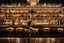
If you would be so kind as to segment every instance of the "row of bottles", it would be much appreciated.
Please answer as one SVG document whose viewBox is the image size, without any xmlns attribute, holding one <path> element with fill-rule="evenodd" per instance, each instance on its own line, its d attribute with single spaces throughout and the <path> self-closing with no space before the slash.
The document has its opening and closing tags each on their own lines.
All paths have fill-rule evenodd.
<svg viewBox="0 0 64 43">
<path fill-rule="evenodd" d="M 29 15 L 27 14 L 0 14 L 0 17 L 29 17 Z"/>
<path fill-rule="evenodd" d="M 4 7 L 4 9 L 2 6 L 1 11 L 3 13 L 20 13 L 24 12 L 27 13 L 32 11 L 33 12 L 39 13 L 43 12 L 46 13 L 44 12 L 55 13 L 62 13 L 62 8 L 32 8 L 28 7 L 30 8 L 24 7 L 26 8 L 19 8 L 21 7 L 17 8 L 19 7 L 13 8 L 15 7 L 9 8 L 5 7 L 7 8 Z"/>
<path fill-rule="evenodd" d="M 61 13 L 57 14 L 59 13 L 54 14 L 54 13 L 50 14 L 30 14 L 31 15 L 34 17 L 64 17 L 64 15 Z M 10 14 L 0 14 L 0 17 L 29 17 L 29 14 L 23 14 L 24 13 L 18 14 L 15 13 L 15 14 L 8 13 Z"/>
<path fill-rule="evenodd" d="M 50 13 L 52 14 L 47 13 L 45 14 L 34 14 L 33 17 L 63 17 L 64 15 L 61 13 Z"/>
<path fill-rule="evenodd" d="M 25 20 L 21 18 L 16 18 L 18 19 L 14 18 L 13 19 L 11 18 L 12 19 L 8 18 L 3 18 L 5 19 L 1 18 L 0 19 L 0 25 L 6 24 L 7 25 L 22 25 L 20 24 L 25 25 L 26 25 L 27 21 L 27 19 L 25 19 Z M 44 19 L 40 20 L 34 19 L 36 20 L 32 20 L 35 24 L 36 25 L 40 25 L 38 24 L 42 25 L 40 24 L 45 25 L 60 25 L 64 24 L 64 20 L 62 19 L 58 20 L 60 19 Z"/>
<path fill-rule="evenodd" d="M 28 11 L 27 10 L 20 10 L 18 9 L 18 10 L 1 10 L 2 11 L 2 13 L 22 13 L 22 12 L 28 13 Z M 19 11 L 18 11 L 19 10 Z"/>
<path fill-rule="evenodd" d="M 2 13 L 23 13 L 23 12 L 28 13 L 29 12 L 29 10 L 19 10 L 19 9 L 18 10 L 1 10 Z M 54 10 L 50 10 L 50 11 L 44 9 L 44 10 L 36 10 L 37 13 L 40 13 L 41 12 L 59 13 L 60 12 L 62 13 L 62 11 L 56 10 L 55 12 Z M 34 12 L 35 10 L 33 11 Z M 31 11 L 31 10 L 30 10 Z"/>
</svg>

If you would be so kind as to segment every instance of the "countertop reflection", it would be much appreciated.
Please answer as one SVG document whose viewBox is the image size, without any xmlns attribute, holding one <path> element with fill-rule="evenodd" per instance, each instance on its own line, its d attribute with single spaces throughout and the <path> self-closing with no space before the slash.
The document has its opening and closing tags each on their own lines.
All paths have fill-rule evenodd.
<svg viewBox="0 0 64 43">
<path fill-rule="evenodd" d="M 64 41 L 64 38 L 21 38 L 15 37 L 17 38 L 13 37 L 5 37 L 7 38 L 4 37 L 2 38 L 0 38 L 0 43 L 64 43 L 63 39 Z"/>
</svg>

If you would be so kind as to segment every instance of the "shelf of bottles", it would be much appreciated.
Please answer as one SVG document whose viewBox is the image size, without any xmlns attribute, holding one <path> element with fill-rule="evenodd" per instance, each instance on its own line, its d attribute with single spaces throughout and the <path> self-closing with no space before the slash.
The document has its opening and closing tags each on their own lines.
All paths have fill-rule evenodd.
<svg viewBox="0 0 64 43">
<path fill-rule="evenodd" d="M 31 18 L 35 23 L 35 25 L 63 25 L 64 24 L 64 20 L 63 17 L 64 19 L 64 14 L 62 12 L 63 8 L 62 10 L 62 7 L 40 7 L 42 8 L 38 7 L 22 7 L 24 8 L 20 7 L 0 7 L 1 11 L 0 9 L 0 21 L 1 23 L 0 24 L 2 25 L 6 24 L 4 25 L 21 25 L 21 24 L 25 25 L 26 24 L 26 20 L 29 19 L 30 16 L 28 15 L 31 14 L 32 16 L 32 18 Z"/>
</svg>

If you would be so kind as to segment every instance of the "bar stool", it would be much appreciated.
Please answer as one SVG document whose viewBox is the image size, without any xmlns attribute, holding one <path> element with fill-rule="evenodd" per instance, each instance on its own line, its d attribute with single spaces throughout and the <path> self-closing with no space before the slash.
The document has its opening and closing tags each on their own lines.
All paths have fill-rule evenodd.
<svg viewBox="0 0 64 43">
<path fill-rule="evenodd" d="M 34 32 L 38 32 L 38 29 L 33 29 Z"/>
<path fill-rule="evenodd" d="M 63 33 L 64 29 L 63 28 L 59 28 L 57 29 L 58 33 L 59 36 L 63 36 Z"/>
<path fill-rule="evenodd" d="M 29 37 L 29 35 L 31 32 L 31 30 L 30 29 L 26 29 L 25 27 L 24 32 L 24 34 L 22 35 Z"/>
<path fill-rule="evenodd" d="M 38 36 L 43 36 L 44 32 L 44 29 L 43 28 L 39 28 L 38 31 Z"/>
<path fill-rule="evenodd" d="M 10 39 L 10 43 L 11 43 L 11 38 L 14 34 L 14 28 L 12 27 L 8 27 L 7 29 L 7 33 Z"/>
<path fill-rule="evenodd" d="M 45 27 L 44 30 L 44 35 L 47 36 L 48 36 L 50 32 L 50 28 L 49 27 Z"/>
<path fill-rule="evenodd" d="M 13 34 L 13 32 L 14 28 L 12 27 L 8 27 L 7 30 L 8 36 L 12 36 Z"/>
<path fill-rule="evenodd" d="M 0 31 L 2 31 L 1 35 L 6 36 L 7 36 L 7 32 L 6 28 L 4 28 Z"/>
<path fill-rule="evenodd" d="M 22 27 L 18 27 L 17 29 L 16 27 L 16 36 L 21 36 L 22 34 L 23 28 Z"/>
<path fill-rule="evenodd" d="M 38 29 L 34 28 L 32 32 L 32 36 L 38 36 Z"/>
<path fill-rule="evenodd" d="M 58 32 L 63 32 L 64 29 L 62 28 L 58 28 Z"/>
</svg>

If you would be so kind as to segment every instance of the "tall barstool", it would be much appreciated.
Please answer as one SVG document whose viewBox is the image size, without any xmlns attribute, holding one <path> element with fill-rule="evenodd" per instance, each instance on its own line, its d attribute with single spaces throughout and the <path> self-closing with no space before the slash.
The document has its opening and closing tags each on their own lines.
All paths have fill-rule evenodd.
<svg viewBox="0 0 64 43">
<path fill-rule="evenodd" d="M 14 28 L 12 27 L 8 27 L 7 29 L 8 35 L 9 37 L 9 33 L 11 37 L 12 36 Z"/>
<path fill-rule="evenodd" d="M 34 28 L 32 33 L 34 34 L 31 35 L 35 36 L 33 35 L 38 36 L 38 29 L 35 28 L 35 30 Z"/>
<path fill-rule="evenodd" d="M 16 27 L 16 37 L 17 35 L 20 36 L 22 35 L 22 33 L 23 28 L 22 27 L 18 27 L 17 29 Z"/>
<path fill-rule="evenodd" d="M 13 27 L 9 27 L 8 26 L 7 31 L 10 38 L 10 43 L 11 43 L 11 37 L 13 36 L 13 32 L 14 28 Z M 11 35 L 9 35 L 9 34 L 10 34 Z"/>
<path fill-rule="evenodd" d="M 58 35 L 60 36 L 64 35 L 63 34 L 64 29 L 62 28 L 58 28 L 57 31 L 58 31 Z"/>
<path fill-rule="evenodd" d="M 45 36 L 49 36 L 50 28 L 49 27 L 45 27 L 44 30 L 44 34 Z"/>
</svg>

